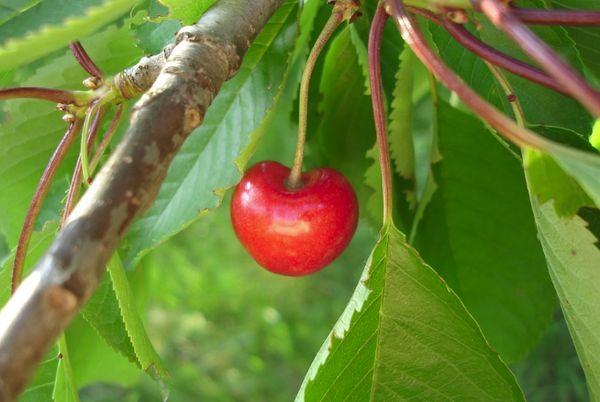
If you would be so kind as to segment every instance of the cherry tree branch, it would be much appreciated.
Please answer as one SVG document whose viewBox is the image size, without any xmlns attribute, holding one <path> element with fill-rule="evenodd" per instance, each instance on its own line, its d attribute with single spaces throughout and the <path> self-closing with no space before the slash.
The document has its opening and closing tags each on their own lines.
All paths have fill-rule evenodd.
<svg viewBox="0 0 600 402">
<path fill-rule="evenodd" d="M 136 104 L 127 133 L 69 217 L 66 224 L 43 257 L 0 312 L 0 402 L 15 401 L 41 359 L 82 306 L 95 291 L 104 272 L 106 264 L 133 220 L 151 205 L 174 157 L 191 131 L 201 124 L 205 113 L 223 83 L 236 73 L 250 44 L 272 14 L 281 4 L 283 0 L 220 0 L 202 16 L 198 24 L 181 29 L 164 65 L 150 89 Z M 130 82 L 148 84 L 147 78 L 156 72 L 147 70 L 130 76 Z M 142 63 L 162 59 L 164 54 L 153 58 L 146 58 Z"/>
</svg>

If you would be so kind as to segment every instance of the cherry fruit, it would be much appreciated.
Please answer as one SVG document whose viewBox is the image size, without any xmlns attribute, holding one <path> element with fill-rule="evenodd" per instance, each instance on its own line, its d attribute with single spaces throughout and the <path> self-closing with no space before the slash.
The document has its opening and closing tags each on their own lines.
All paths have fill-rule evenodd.
<svg viewBox="0 0 600 402">
<path fill-rule="evenodd" d="M 253 166 L 245 174 L 234 192 L 231 204 L 231 217 L 235 233 L 243 245 L 254 259 L 263 267 L 275 273 L 292 276 L 301 276 L 319 271 L 339 256 L 349 243 L 356 229 L 358 216 L 358 205 L 355 193 L 351 185 L 341 173 L 330 168 L 320 168 L 302 174 L 301 186 L 292 189 L 288 184 L 290 169 L 276 162 L 264 161 Z"/>
</svg>

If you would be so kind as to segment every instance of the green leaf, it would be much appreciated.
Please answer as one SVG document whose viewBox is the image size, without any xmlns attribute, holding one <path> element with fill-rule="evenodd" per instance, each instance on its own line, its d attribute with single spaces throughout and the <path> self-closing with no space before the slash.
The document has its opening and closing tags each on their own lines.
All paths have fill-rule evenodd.
<svg viewBox="0 0 600 402">
<path fill-rule="evenodd" d="M 526 149 L 524 155 L 524 165 L 527 170 L 532 171 L 529 175 L 529 180 L 531 192 L 537 196 L 541 204 L 553 199 L 557 214 L 560 216 L 573 216 L 581 206 L 593 206 L 593 202 L 583 190 L 576 180 L 570 176 L 548 155 L 539 150 Z"/>
<path fill-rule="evenodd" d="M 169 9 L 158 2 L 160 0 L 146 0 L 143 9 L 137 13 L 131 20 L 131 26 L 138 45 L 147 54 L 158 54 L 168 44 L 173 42 L 177 32 L 181 27 L 181 23 L 169 15 Z"/>
<path fill-rule="evenodd" d="M 43 360 L 39 363 L 34 376 L 21 395 L 19 402 L 35 402 L 52 401 L 59 360 L 58 359 L 58 345 L 55 345 L 46 355 Z"/>
<path fill-rule="evenodd" d="M 133 293 L 130 288 L 128 280 L 119 257 L 115 255 L 111 259 L 108 265 L 108 273 L 104 277 L 98 289 L 87 303 L 82 310 L 83 317 L 97 330 L 99 334 L 108 344 L 142 369 L 156 379 L 165 379 L 168 374 L 149 339 L 137 310 Z"/>
<path fill-rule="evenodd" d="M 578 216 L 567 218 L 558 216 L 551 201 L 541 204 L 533 195 L 531 200 L 540 238 L 548 263 L 548 268 L 580 360 L 586 376 L 591 401 L 600 399 L 600 319 L 600 288 L 600 272 L 598 265 L 600 254 L 597 244 L 598 239 L 590 232 L 585 221 Z"/>
<path fill-rule="evenodd" d="M 170 13 L 169 17 L 179 19 L 185 25 L 193 24 L 198 20 L 200 16 L 214 4 L 217 0 L 159 0 L 170 9 Z"/>
<path fill-rule="evenodd" d="M 585 152 L 565 146 L 561 144 L 552 144 L 548 147 L 547 151 L 562 169 L 576 179 L 581 187 L 594 202 L 596 206 L 600 207 L 600 154 L 596 153 Z"/>
<path fill-rule="evenodd" d="M 14 100 L 1 103 L 4 118 L 0 125 L 0 189 L 0 228 L 11 248 L 15 245 L 32 195 L 47 162 L 66 129 L 66 125 L 61 119 L 61 115 L 52 104 L 33 100 Z M 91 56 L 107 74 L 113 74 L 132 64 L 144 54 L 135 47 L 126 29 L 113 26 L 90 38 L 84 38 L 83 43 L 88 49 Z M 62 52 L 59 56 L 46 59 L 44 66 L 30 74 L 19 72 L 11 85 L 34 86 L 46 86 L 58 88 L 77 88 L 86 75 L 69 52 Z M 66 175 L 73 169 L 78 151 L 73 148 L 57 172 L 57 183 L 52 192 L 58 196 L 48 200 L 43 209 L 54 213 L 43 215 L 56 218 L 61 208 L 60 202 L 67 186 Z M 128 120 L 124 117 L 122 127 L 126 127 Z M 43 216 L 38 223 L 43 224 Z"/>
<path fill-rule="evenodd" d="M 202 125 L 192 133 L 174 160 L 153 206 L 146 215 L 134 223 L 128 234 L 126 258 L 127 265 L 135 264 L 146 253 L 197 219 L 203 212 L 216 207 L 221 203 L 224 191 L 238 182 L 249 155 L 247 151 L 257 144 L 262 130 L 258 130 L 264 117 L 276 103 L 288 70 L 289 57 L 294 45 L 297 34 L 297 10 L 296 1 L 288 0 L 281 6 L 262 31 L 245 57 L 241 68 L 237 75 L 223 86 L 208 111 Z"/>
<path fill-rule="evenodd" d="M 2 70 L 7 70 L 32 61 L 63 47 L 74 40 L 93 33 L 126 13 L 139 0 L 46 0 L 38 4 L 0 26 L 0 63 Z"/>
<path fill-rule="evenodd" d="M 401 64 L 396 76 L 396 83 L 391 106 L 389 130 L 390 154 L 393 159 L 397 174 L 406 179 L 414 180 L 415 168 L 415 163 L 414 146 L 412 137 L 413 111 L 412 99 L 413 89 L 413 64 L 415 61 L 415 57 L 411 50 L 407 49 L 401 54 Z"/>
<path fill-rule="evenodd" d="M 126 359 L 123 355 L 111 348 L 91 325 L 79 314 L 71 323 L 65 333 L 69 352 L 70 363 L 73 369 L 73 380 L 79 389 L 95 382 L 115 383 L 130 387 L 137 381 L 141 374 L 137 365 Z"/>
<path fill-rule="evenodd" d="M 6 22 L 6 21 L 23 12 L 29 8 L 42 1 L 43 0 L 2 0 L 0 3 L 0 25 Z"/>
<path fill-rule="evenodd" d="M 482 336 L 481 331 L 460 300 L 431 267 L 425 264 L 414 249 L 407 245 L 404 237 L 393 225 L 385 226 L 366 266 L 361 280 L 351 300 L 311 366 L 297 397 L 297 401 L 336 401 L 340 400 L 383 401 L 416 399 L 425 401 L 442 400 L 507 400 L 523 400 L 523 396 L 512 374 Z"/>
<path fill-rule="evenodd" d="M 78 402 L 80 401 L 77 389 L 73 377 L 73 372 L 71 364 L 65 336 L 63 332 L 60 337 L 58 343 L 58 349 L 59 353 L 57 370 L 53 393 L 53 400 L 63 402 Z"/>
<path fill-rule="evenodd" d="M 514 361 L 524 356 L 539 339 L 551 320 L 555 305 L 554 293 L 548 275 L 542 249 L 537 239 L 534 218 L 531 212 L 525 180 L 519 160 L 487 130 L 480 121 L 441 102 L 438 109 L 438 144 L 442 159 L 433 165 L 434 179 L 438 186 L 419 225 L 415 243 L 426 261 L 436 268 L 452 288 L 456 291 L 479 324 L 490 343 L 506 361 Z"/>
</svg>

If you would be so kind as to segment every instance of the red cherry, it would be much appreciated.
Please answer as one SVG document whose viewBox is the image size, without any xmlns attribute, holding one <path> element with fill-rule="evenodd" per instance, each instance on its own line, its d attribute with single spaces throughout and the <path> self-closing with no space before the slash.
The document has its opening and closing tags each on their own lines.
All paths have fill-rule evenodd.
<svg viewBox="0 0 600 402">
<path fill-rule="evenodd" d="M 319 271 L 339 256 L 349 243 L 356 229 L 358 217 L 358 205 L 355 193 L 351 185 L 342 174 L 330 168 L 320 168 L 302 174 L 302 187 L 292 189 L 287 185 L 290 169 L 276 162 L 264 161 L 253 166 L 245 174 L 234 192 L 231 204 L 231 218 L 236 235 L 253 258 L 263 267 L 275 273 L 293 276 L 301 276 Z"/>
</svg>

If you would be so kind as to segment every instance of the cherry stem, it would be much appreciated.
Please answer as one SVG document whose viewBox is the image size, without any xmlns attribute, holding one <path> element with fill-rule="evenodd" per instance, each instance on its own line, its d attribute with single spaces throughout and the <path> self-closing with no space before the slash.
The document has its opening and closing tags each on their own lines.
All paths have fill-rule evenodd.
<svg viewBox="0 0 600 402">
<path fill-rule="evenodd" d="M 38 87 L 20 87 L 16 88 L 8 88 L 0 90 L 0 100 L 20 98 L 38 99 L 45 100 L 57 103 L 68 104 L 76 104 L 77 100 L 74 93 L 70 91 Z"/>
<path fill-rule="evenodd" d="M 99 67 L 95 64 L 79 41 L 75 41 L 70 44 L 69 47 L 73 54 L 76 59 L 83 69 L 87 72 L 92 76 L 98 78 L 102 78 L 103 74 Z"/>
<path fill-rule="evenodd" d="M 433 22 L 444 27 L 456 41 L 468 50 L 477 55 L 483 59 L 508 71 L 536 83 L 562 93 L 566 93 L 565 88 L 558 82 L 550 77 L 544 72 L 526 63 L 505 54 L 488 45 L 481 41 L 461 25 L 448 20 L 443 19 L 428 10 L 414 7 L 406 7 L 411 11 L 427 18 Z"/>
<path fill-rule="evenodd" d="M 68 129 L 55 150 L 48 163 L 39 181 L 29 206 L 19 238 L 12 269 L 12 293 L 14 293 L 22 280 L 24 263 L 36 220 L 50 188 L 53 179 L 61 163 L 64 159 L 70 147 L 78 133 L 81 127 L 81 122 L 78 120 L 69 125 Z"/>
<path fill-rule="evenodd" d="M 68 190 L 62 217 L 61 227 L 65 225 L 77 201 L 82 182 L 82 163 L 81 156 L 79 156 L 76 163 Z M 104 134 L 102 141 L 98 147 L 91 162 L 90 167 L 91 172 L 93 173 L 98 163 L 100 158 L 104 152 L 117 129 L 122 115 L 123 105 L 119 104 L 116 109 L 115 114 L 108 128 Z M 87 151 L 89 152 L 90 149 L 97 136 L 98 130 L 96 129 L 91 132 L 87 140 Z"/>
<path fill-rule="evenodd" d="M 376 10 L 371 26 L 368 43 L 369 77 L 370 81 L 371 95 L 377 137 L 377 141 L 382 182 L 383 202 L 383 221 L 384 225 L 392 222 L 392 179 L 389 154 L 388 150 L 387 127 L 386 113 L 383 98 L 380 59 L 380 51 L 382 38 L 384 29 L 388 16 L 382 4 Z"/>
<path fill-rule="evenodd" d="M 104 113 L 104 109 L 101 105 L 101 101 L 99 100 L 91 105 L 86 112 L 85 118 L 84 120 L 80 145 L 80 157 L 84 182 L 89 182 L 90 174 L 88 154 L 91 143 L 89 142 L 94 140 L 97 134 L 100 123 Z"/>
<path fill-rule="evenodd" d="M 600 117 L 600 93 L 595 90 L 586 82 L 584 78 L 566 63 L 545 43 L 515 16 L 509 8 L 497 0 L 478 0 L 482 12 L 489 18 L 491 22 L 513 39 L 516 43 L 552 77 L 563 84 L 566 90 L 596 117 Z"/>
<path fill-rule="evenodd" d="M 112 139 L 119 125 L 122 116 L 123 108 L 123 104 L 119 104 L 116 108 L 115 113 L 112 119 L 108 128 L 103 135 L 102 140 L 98 146 L 90 164 L 90 170 L 91 174 L 93 174 L 101 158 Z M 91 144 L 88 144 L 88 150 L 89 148 Z"/>
<path fill-rule="evenodd" d="M 333 12 L 322 30 L 308 56 L 301 80 L 299 98 L 299 114 L 298 135 L 294 160 L 292 168 L 287 184 L 291 188 L 296 188 L 301 187 L 302 183 L 301 179 L 302 171 L 302 167 L 307 128 L 308 104 L 309 87 L 312 74 L 319 56 L 321 52 L 337 28 L 343 20 L 343 14 L 340 12 Z"/>
<path fill-rule="evenodd" d="M 520 20 L 528 24 L 539 25 L 559 25 L 582 26 L 600 26 L 600 11 L 594 10 L 549 10 L 537 9 L 511 8 L 511 13 Z"/>
<path fill-rule="evenodd" d="M 460 99 L 478 115 L 487 122 L 506 138 L 520 146 L 528 145 L 540 149 L 546 149 L 549 145 L 549 141 L 527 129 L 520 126 L 482 98 L 468 86 L 452 71 L 448 68 L 430 47 L 419 29 L 418 25 L 399 0 L 386 0 L 387 10 L 392 16 L 404 40 L 413 50 L 422 63 L 429 68 L 445 86 L 458 95 Z"/>
</svg>

